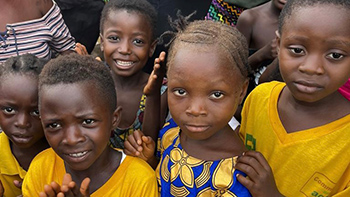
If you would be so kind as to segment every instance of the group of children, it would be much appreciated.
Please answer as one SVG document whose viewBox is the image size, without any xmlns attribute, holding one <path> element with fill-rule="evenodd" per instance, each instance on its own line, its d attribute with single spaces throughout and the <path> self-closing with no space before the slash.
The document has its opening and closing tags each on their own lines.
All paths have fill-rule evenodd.
<svg viewBox="0 0 350 197">
<path fill-rule="evenodd" d="M 346 0 L 288 0 L 280 14 L 276 41 L 280 70 L 284 82 L 270 82 L 259 85 L 249 94 L 243 105 L 241 126 L 236 128 L 229 127 L 229 122 L 246 96 L 251 68 L 248 62 L 248 46 L 246 38 L 236 29 L 225 24 L 206 20 L 188 22 L 188 18 L 180 16 L 172 25 L 178 32 L 173 32 L 168 55 L 161 53 L 154 63 L 154 71 L 149 75 L 141 71 L 148 59 L 153 53 L 158 40 L 154 36 L 156 10 L 145 0 L 110 0 L 102 11 L 100 32 L 101 46 L 106 62 L 102 63 L 89 56 L 72 54 L 47 61 L 29 54 L 10 58 L 0 66 L 0 126 L 3 131 L 0 135 L 0 196 L 139 196 L 346 196 L 350 196 L 350 145 L 349 141 L 350 102 L 337 91 L 350 77 L 350 2 Z M 168 110 L 171 119 L 160 129 L 166 118 Z M 164 80 L 166 70 L 166 87 Z"/>
</svg>

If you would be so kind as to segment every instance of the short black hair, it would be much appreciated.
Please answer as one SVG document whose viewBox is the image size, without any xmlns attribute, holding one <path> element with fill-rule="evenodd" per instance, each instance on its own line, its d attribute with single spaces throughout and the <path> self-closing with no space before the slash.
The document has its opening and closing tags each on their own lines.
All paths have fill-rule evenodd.
<svg viewBox="0 0 350 197">
<path fill-rule="evenodd" d="M 280 35 L 282 33 L 282 29 L 285 23 L 286 19 L 287 19 L 291 16 L 293 11 L 305 7 L 307 7 L 319 5 L 334 5 L 350 10 L 350 1 L 348 0 L 288 0 L 281 12 L 279 18 L 279 31 Z"/>
<path fill-rule="evenodd" d="M 106 65 L 90 56 L 85 56 L 72 53 L 73 54 L 59 56 L 58 58 L 52 59 L 47 63 L 39 77 L 39 93 L 43 86 L 50 85 L 67 84 L 71 84 L 83 82 L 88 82 L 96 86 L 99 92 L 101 99 L 105 99 L 106 103 L 110 105 L 109 107 L 113 113 L 116 108 L 116 91 L 113 79 L 111 75 L 110 71 Z"/>
<path fill-rule="evenodd" d="M 111 11 L 122 10 L 124 10 L 139 13 L 145 16 L 149 22 L 151 27 L 152 39 L 156 39 L 155 36 L 157 20 L 157 12 L 155 8 L 146 0 L 110 0 L 105 6 L 102 12 L 100 22 L 100 32 L 103 33 L 103 29 L 105 22 L 107 19 Z"/>
<path fill-rule="evenodd" d="M 32 54 L 23 54 L 23 55 L 11 57 L 1 64 L 0 65 L 0 81 L 11 74 L 17 74 L 29 76 L 37 79 L 47 61 L 47 60 L 39 58 Z"/>
</svg>

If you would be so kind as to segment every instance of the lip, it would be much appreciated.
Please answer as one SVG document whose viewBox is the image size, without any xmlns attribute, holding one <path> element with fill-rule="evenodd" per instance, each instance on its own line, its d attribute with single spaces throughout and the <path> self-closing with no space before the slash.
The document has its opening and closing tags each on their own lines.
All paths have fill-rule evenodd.
<svg viewBox="0 0 350 197">
<path fill-rule="evenodd" d="M 185 126 L 190 132 L 197 133 L 205 132 L 206 130 L 210 128 L 210 126 L 208 125 L 202 125 L 190 124 L 186 124 Z"/>
<path fill-rule="evenodd" d="M 115 59 L 115 64 L 118 69 L 123 70 L 127 70 L 133 67 L 135 63 L 135 61 L 127 60 L 123 60 L 117 59 L 116 61 Z"/>
<path fill-rule="evenodd" d="M 25 144 L 30 142 L 33 137 L 34 136 L 28 136 L 20 134 L 14 134 L 13 133 L 12 138 L 16 143 L 21 144 Z"/>
<path fill-rule="evenodd" d="M 299 90 L 298 91 L 305 93 L 310 94 L 314 93 L 320 90 L 321 88 L 322 90 L 322 86 L 316 83 L 304 81 L 298 81 L 294 82 L 295 87 Z"/>
<path fill-rule="evenodd" d="M 284 4 L 282 5 L 286 4 L 287 0 L 279 0 L 279 3 Z"/>
<path fill-rule="evenodd" d="M 63 153 L 64 157 L 65 157 L 65 161 L 67 161 L 69 163 L 80 163 L 84 161 L 89 155 L 89 152 L 90 154 L 91 150 L 83 150 L 81 151 L 76 151 L 68 153 Z"/>
</svg>

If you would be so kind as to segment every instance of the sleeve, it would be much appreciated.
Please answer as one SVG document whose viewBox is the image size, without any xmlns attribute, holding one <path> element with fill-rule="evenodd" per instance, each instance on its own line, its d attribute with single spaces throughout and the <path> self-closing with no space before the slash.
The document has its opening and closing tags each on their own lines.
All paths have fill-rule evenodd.
<svg viewBox="0 0 350 197">
<path fill-rule="evenodd" d="M 69 50 L 74 50 L 75 48 L 75 40 L 72 36 L 67 26 L 64 21 L 60 12 L 60 10 L 56 3 L 54 5 L 54 9 L 52 13 L 50 13 L 51 15 L 46 22 L 46 23 L 50 30 L 52 36 L 52 40 L 49 44 L 51 48 L 55 51 L 60 53 Z"/>
</svg>

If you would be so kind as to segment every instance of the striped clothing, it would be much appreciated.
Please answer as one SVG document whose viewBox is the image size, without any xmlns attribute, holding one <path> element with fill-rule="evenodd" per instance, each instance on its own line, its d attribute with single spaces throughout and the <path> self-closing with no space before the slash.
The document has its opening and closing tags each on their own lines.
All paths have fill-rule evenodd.
<svg viewBox="0 0 350 197">
<path fill-rule="evenodd" d="M 58 53 L 69 50 L 75 50 L 75 42 L 62 18 L 59 8 L 55 2 L 53 2 L 53 6 L 42 18 L 11 24 L 7 24 L 6 27 L 7 31 L 0 34 L 0 62 L 3 62 L 7 59 L 13 56 L 29 53 L 33 54 L 40 58 L 50 59 L 54 52 Z"/>
</svg>

